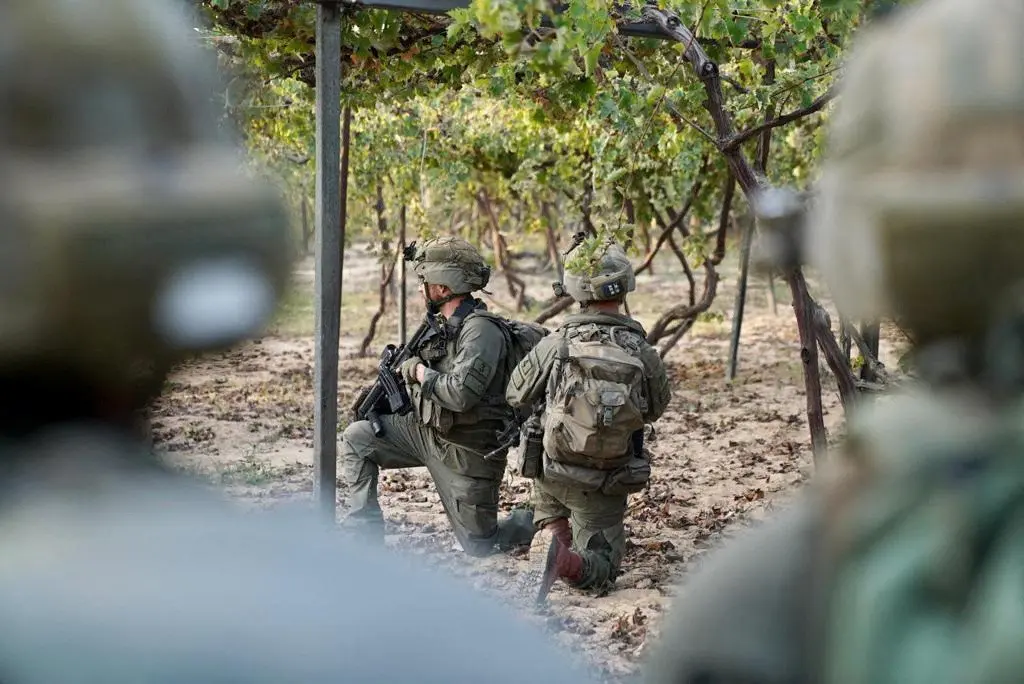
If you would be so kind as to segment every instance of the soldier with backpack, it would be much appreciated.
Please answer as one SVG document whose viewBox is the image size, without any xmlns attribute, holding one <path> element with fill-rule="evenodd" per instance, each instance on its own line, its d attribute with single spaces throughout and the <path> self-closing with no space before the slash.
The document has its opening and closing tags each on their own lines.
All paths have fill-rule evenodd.
<svg viewBox="0 0 1024 684">
<path fill-rule="evenodd" d="M 567 293 L 580 304 L 581 312 L 569 316 L 559 329 L 541 341 L 514 370 L 506 396 L 513 408 L 532 411 L 533 430 L 528 420 L 521 464 L 513 470 L 534 479 L 534 521 L 539 530 L 531 543 L 529 581 L 537 583 L 536 600 L 542 603 L 557 578 L 576 588 L 600 593 L 607 590 L 617 577 L 625 547 L 624 519 L 628 494 L 642 490 L 650 476 L 649 456 L 642 446 L 644 425 L 661 417 L 671 396 L 666 370 L 656 350 L 647 343 L 643 326 L 620 311 L 627 293 L 635 289 L 635 275 L 623 248 L 610 241 L 590 246 L 596 250 L 575 273 L 568 261 L 563 284 L 556 284 L 556 293 Z M 571 252 L 587 247 L 578 244 Z"/>
<path fill-rule="evenodd" d="M 804 222 L 788 218 L 776 192 L 759 202 L 766 229 L 802 227 L 808 260 L 820 270 L 840 311 L 855 319 L 894 318 L 912 339 L 916 382 L 850 415 L 846 441 L 804 497 L 783 514 L 713 554 L 685 585 L 647 670 L 646 682 L 662 684 L 726 683 L 781 684 L 995 683 L 1020 681 L 1024 672 L 1024 516 L 1024 89 L 1024 5 L 1017 0 L 926 0 L 898 11 L 859 38 L 844 73 L 817 198 Z"/>
<path fill-rule="evenodd" d="M 384 518 L 377 497 L 379 469 L 427 466 L 462 550 L 477 557 L 530 542 L 534 532 L 528 511 L 517 511 L 498 522 L 499 489 L 507 461 L 500 437 L 516 419 L 505 398 L 505 386 L 516 363 L 548 332 L 540 326 L 503 319 L 471 294 L 487 286 L 491 270 L 475 247 L 458 237 L 442 237 L 427 241 L 415 255 L 415 272 L 420 281 L 428 316 L 434 316 L 442 331 L 401 365 L 400 372 L 408 387 L 413 410 L 407 413 L 380 416 L 384 434 L 376 437 L 368 420 L 355 421 L 346 428 L 340 450 L 344 473 L 349 489 L 349 515 L 346 522 L 379 540 L 383 538 Z"/>
</svg>

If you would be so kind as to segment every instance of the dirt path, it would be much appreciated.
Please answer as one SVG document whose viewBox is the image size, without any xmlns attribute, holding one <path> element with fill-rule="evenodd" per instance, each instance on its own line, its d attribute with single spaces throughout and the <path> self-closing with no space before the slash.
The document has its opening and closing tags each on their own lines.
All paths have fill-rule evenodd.
<svg viewBox="0 0 1024 684">
<path fill-rule="evenodd" d="M 714 309 L 722 319 L 700 322 L 667 358 L 675 393 L 668 413 L 658 422 L 651 449 L 656 458 L 650 489 L 631 498 L 627 524 L 629 547 L 615 591 L 600 598 L 581 596 L 556 585 L 542 619 L 567 649 L 584 654 L 613 680 L 634 672 L 658 632 L 664 612 L 684 571 L 709 545 L 741 524 L 786 501 L 812 473 L 796 328 L 786 294 L 781 291 L 778 316 L 768 310 L 764 282 L 753 283 L 742 338 L 740 371 L 734 384 L 724 382 L 735 273 L 727 269 Z M 311 326 L 311 305 L 300 297 L 288 307 L 274 334 L 225 354 L 201 360 L 179 370 L 151 414 L 158 446 L 173 463 L 212 479 L 243 504 L 262 506 L 309 501 L 312 495 L 313 337 L 301 325 Z M 468 579 L 484 590 L 512 597 L 516 576 L 526 568 L 522 553 L 475 560 L 453 550 L 455 541 L 424 469 L 386 472 L 381 479 L 381 500 L 388 522 L 389 542 Z M 352 359 L 376 300 L 376 264 L 366 250 L 350 250 L 346 262 L 339 408 L 344 415 L 357 390 L 372 378 L 374 359 Z M 661 268 L 658 276 L 643 277 L 630 303 L 633 314 L 649 327 L 657 311 L 685 296 L 685 281 Z M 843 417 L 833 383 L 826 371 L 823 378 L 826 421 L 832 439 L 839 437 Z M 528 501 L 530 482 L 506 476 L 502 501 L 505 510 Z M 308 300 L 313 271 L 308 262 L 298 270 L 297 287 Z M 394 337 L 395 316 L 388 314 L 371 349 Z M 551 276 L 532 279 L 530 287 L 540 299 Z M 492 291 L 502 293 L 503 282 L 496 278 Z M 344 486 L 339 485 L 339 502 L 343 510 Z"/>
</svg>

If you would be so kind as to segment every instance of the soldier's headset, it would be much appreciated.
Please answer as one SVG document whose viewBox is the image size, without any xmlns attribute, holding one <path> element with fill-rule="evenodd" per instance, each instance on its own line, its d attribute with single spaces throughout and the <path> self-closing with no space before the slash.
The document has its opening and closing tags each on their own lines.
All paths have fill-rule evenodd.
<svg viewBox="0 0 1024 684">
<path fill-rule="evenodd" d="M 591 293 L 602 299 L 611 299 L 626 293 L 627 277 L 596 277 L 590 280 L 590 289 Z M 553 293 L 558 297 L 568 296 L 568 292 L 566 291 L 562 282 L 556 282 L 552 284 Z"/>
</svg>

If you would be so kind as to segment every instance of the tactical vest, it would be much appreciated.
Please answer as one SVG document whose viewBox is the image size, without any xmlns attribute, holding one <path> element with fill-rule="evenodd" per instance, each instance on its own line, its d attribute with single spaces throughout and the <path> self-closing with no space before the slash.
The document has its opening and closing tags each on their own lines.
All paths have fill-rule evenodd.
<svg viewBox="0 0 1024 684">
<path fill-rule="evenodd" d="M 433 428 L 446 440 L 471 449 L 488 451 L 497 446 L 497 436 L 514 418 L 514 412 L 505 399 L 504 393 L 511 372 L 507 362 L 509 346 L 506 338 L 506 347 L 494 376 L 480 401 L 466 412 L 458 413 L 441 406 L 424 395 L 415 384 L 413 399 L 422 422 Z M 456 354 L 459 334 L 466 321 L 473 316 L 485 316 L 494 320 L 498 316 L 486 310 L 485 305 L 477 299 L 467 299 L 461 303 L 453 314 L 444 323 L 444 335 L 435 339 L 432 345 L 419 351 L 419 356 L 434 370 L 444 374 L 450 370 Z"/>
</svg>

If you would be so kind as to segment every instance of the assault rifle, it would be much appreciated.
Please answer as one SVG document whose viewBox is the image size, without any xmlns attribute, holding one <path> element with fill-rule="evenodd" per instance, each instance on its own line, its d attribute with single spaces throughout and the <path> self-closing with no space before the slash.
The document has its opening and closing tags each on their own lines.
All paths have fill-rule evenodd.
<svg viewBox="0 0 1024 684">
<path fill-rule="evenodd" d="M 403 415 L 409 412 L 412 407 L 404 379 L 398 374 L 399 367 L 431 340 L 443 333 L 433 316 L 427 314 L 424 321 L 408 342 L 397 347 L 389 343 L 382 352 L 375 383 L 361 392 L 352 406 L 354 420 L 369 420 L 374 435 L 380 438 L 384 433 L 384 428 L 379 416 L 391 414 Z"/>
<path fill-rule="evenodd" d="M 495 461 L 509 449 L 514 448 L 519 446 L 521 442 L 521 432 L 524 425 L 530 414 L 522 414 L 519 410 L 514 410 L 514 417 L 503 430 L 499 431 L 497 435 L 498 442 L 498 446 L 484 456 L 484 461 Z"/>
</svg>

